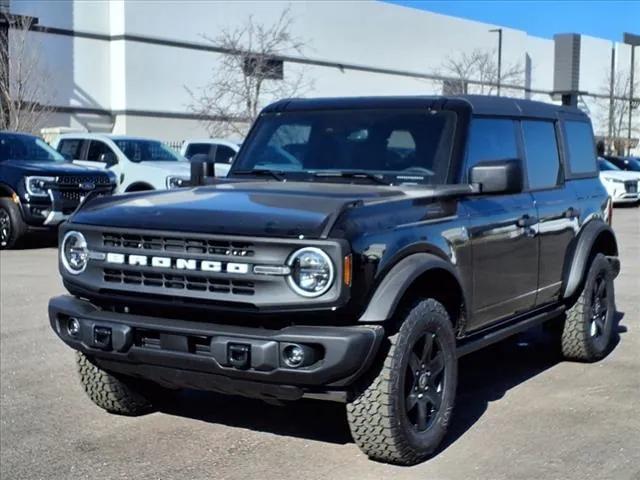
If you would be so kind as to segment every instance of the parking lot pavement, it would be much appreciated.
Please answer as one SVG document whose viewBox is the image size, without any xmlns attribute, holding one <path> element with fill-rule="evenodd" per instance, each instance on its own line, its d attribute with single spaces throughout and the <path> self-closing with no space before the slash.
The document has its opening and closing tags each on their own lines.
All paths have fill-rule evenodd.
<svg viewBox="0 0 640 480">
<path fill-rule="evenodd" d="M 640 209 L 615 209 L 614 222 L 621 248 L 622 272 L 615 285 L 620 320 L 618 345 L 604 361 L 590 365 L 561 362 L 549 337 L 542 331 L 532 332 L 462 359 L 458 404 L 448 441 L 436 458 L 409 469 L 370 462 L 352 443 L 341 404 L 307 401 L 281 408 L 258 401 L 191 392 L 182 393 L 174 405 L 138 419 L 110 415 L 95 407 L 83 394 L 75 375 L 73 353 L 56 338 L 48 326 L 46 311 L 48 297 L 63 292 L 56 265 L 56 251 L 50 247 L 0 253 L 0 430 L 0 479 L 46 478 L 243 479 L 263 478 L 294 479 L 368 478 L 471 479 L 565 478 L 586 479 L 640 479 L 640 269 Z"/>
</svg>

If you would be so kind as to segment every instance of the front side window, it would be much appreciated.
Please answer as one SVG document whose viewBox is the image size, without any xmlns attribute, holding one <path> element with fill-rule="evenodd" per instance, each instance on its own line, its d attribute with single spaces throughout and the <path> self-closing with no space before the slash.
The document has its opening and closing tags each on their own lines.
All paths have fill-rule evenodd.
<svg viewBox="0 0 640 480">
<path fill-rule="evenodd" d="M 574 174 L 584 174 L 596 172 L 596 153 L 592 129 L 590 123 L 578 121 L 565 121 L 564 126 L 570 171 Z"/>
<path fill-rule="evenodd" d="M 532 190 L 549 188 L 554 187 L 560 182 L 561 178 L 560 161 L 554 123 L 546 121 L 531 121 L 527 120 L 521 122 L 522 128 L 529 186 Z"/>
<path fill-rule="evenodd" d="M 81 153 L 81 148 L 83 144 L 83 140 L 79 139 L 61 139 L 58 145 L 58 151 L 65 157 L 71 159 L 80 159 Z"/>
<path fill-rule="evenodd" d="M 178 154 L 169 147 L 158 141 L 153 140 L 135 139 L 114 139 L 113 141 L 129 160 L 133 162 L 160 161 L 181 161 L 182 159 Z"/>
<path fill-rule="evenodd" d="M 6 133 L 0 133 L 0 161 L 13 160 L 47 162 L 64 162 L 65 160 L 63 156 L 41 139 L 35 136 Z"/>
<path fill-rule="evenodd" d="M 447 182 L 448 178 L 456 119 L 456 114 L 451 111 L 433 111 L 394 109 L 363 109 L 359 110 L 332 110 L 272 113 L 262 115 L 254 129 L 251 141 L 235 162 L 231 175 L 258 170 L 277 170 L 280 174 L 295 176 L 299 178 L 323 176 L 334 174 L 338 177 L 345 173 L 364 172 L 388 183 L 409 183 L 442 184 Z"/>
<path fill-rule="evenodd" d="M 185 152 L 185 158 L 189 159 L 198 154 L 203 154 L 208 156 L 210 155 L 211 145 L 207 143 L 192 143 L 188 145 L 188 146 Z"/>
<path fill-rule="evenodd" d="M 115 158 L 115 154 L 113 152 L 105 142 L 93 140 L 89 143 L 89 148 L 87 154 L 87 160 L 99 162 L 100 161 L 104 161 L 105 158 Z"/>
<path fill-rule="evenodd" d="M 216 149 L 215 160 L 216 163 L 224 163 L 228 164 L 232 163 L 233 158 L 236 152 L 228 146 L 222 145 L 218 145 Z"/>
<path fill-rule="evenodd" d="M 471 123 L 469 135 L 467 154 L 467 170 L 480 162 L 487 161 L 516 159 L 519 158 L 516 137 L 515 121 L 508 119 L 474 118 Z"/>
</svg>

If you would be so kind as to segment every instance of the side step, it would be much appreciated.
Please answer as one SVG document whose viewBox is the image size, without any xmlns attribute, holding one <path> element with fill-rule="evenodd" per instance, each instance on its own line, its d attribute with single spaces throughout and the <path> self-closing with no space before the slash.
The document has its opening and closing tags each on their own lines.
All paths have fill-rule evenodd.
<svg viewBox="0 0 640 480">
<path fill-rule="evenodd" d="M 457 353 L 458 358 L 497 342 L 520 332 L 524 331 L 562 314 L 565 310 L 565 306 L 558 306 L 551 310 L 545 311 L 536 315 L 520 320 L 514 320 L 513 322 L 499 325 L 472 335 L 458 344 Z"/>
</svg>

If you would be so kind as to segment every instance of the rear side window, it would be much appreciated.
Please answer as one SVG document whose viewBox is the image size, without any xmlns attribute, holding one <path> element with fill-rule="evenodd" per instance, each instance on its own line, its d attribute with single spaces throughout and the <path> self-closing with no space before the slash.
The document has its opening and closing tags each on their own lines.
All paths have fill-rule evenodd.
<svg viewBox="0 0 640 480">
<path fill-rule="evenodd" d="M 596 172 L 596 159 L 594 139 L 591 126 L 589 122 L 569 121 L 564 121 L 564 128 L 568 153 L 569 168 L 572 174 L 583 174 Z"/>
<path fill-rule="evenodd" d="M 81 149 L 83 140 L 79 139 L 63 139 L 59 142 L 57 150 L 64 156 L 71 159 L 80 159 Z"/>
<path fill-rule="evenodd" d="M 482 161 L 501 160 L 519 158 L 516 137 L 515 124 L 513 120 L 507 119 L 492 119 L 474 118 L 471 123 L 467 155 L 467 169 Z"/>
<path fill-rule="evenodd" d="M 555 187 L 561 181 L 561 174 L 558 148 L 554 124 L 552 122 L 540 121 L 522 121 L 522 127 L 526 160 L 528 180 L 530 189 L 534 190 Z"/>
</svg>

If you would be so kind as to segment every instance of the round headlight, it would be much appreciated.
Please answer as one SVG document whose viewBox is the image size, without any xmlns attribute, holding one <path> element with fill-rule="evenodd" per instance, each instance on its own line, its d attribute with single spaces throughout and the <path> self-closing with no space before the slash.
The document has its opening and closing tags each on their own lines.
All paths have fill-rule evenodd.
<svg viewBox="0 0 640 480">
<path fill-rule="evenodd" d="M 327 292 L 331 287 L 334 280 L 334 267 L 330 258 L 325 252 L 318 248 L 312 247 L 307 247 L 296 251 L 289 258 L 287 263 L 291 270 L 290 274 L 287 278 L 290 287 L 298 294 L 305 297 L 317 297 Z"/>
<path fill-rule="evenodd" d="M 75 275 L 83 272 L 86 267 L 88 259 L 88 249 L 86 239 L 80 232 L 74 231 L 70 231 L 64 235 L 60 251 L 62 263 L 68 272 Z"/>
</svg>

